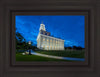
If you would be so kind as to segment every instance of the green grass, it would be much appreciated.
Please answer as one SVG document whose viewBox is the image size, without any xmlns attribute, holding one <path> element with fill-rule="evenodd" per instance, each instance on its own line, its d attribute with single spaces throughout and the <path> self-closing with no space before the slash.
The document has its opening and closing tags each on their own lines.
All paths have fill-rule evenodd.
<svg viewBox="0 0 100 77">
<path fill-rule="evenodd" d="M 56 59 L 44 57 L 35 55 L 22 55 L 21 53 L 17 53 L 16 56 L 16 61 L 68 61 L 66 60 Z"/>
<path fill-rule="evenodd" d="M 58 56 L 67 57 L 80 58 L 84 58 L 85 51 L 83 50 L 79 51 L 81 50 L 75 50 L 71 51 L 67 50 L 66 52 L 65 50 L 63 51 L 58 50 L 60 51 L 55 51 L 51 50 L 53 51 L 50 50 L 48 51 L 35 51 L 35 52 L 43 54 L 51 55 Z M 44 57 L 43 56 L 31 55 L 22 55 L 21 53 L 17 52 L 16 55 L 16 61 L 70 61 L 68 60 L 56 59 Z"/>
<path fill-rule="evenodd" d="M 49 50 L 47 51 L 35 51 L 35 52 L 43 54 L 51 55 L 58 56 L 67 57 L 80 58 L 84 58 L 85 51 L 83 50 L 76 50 L 70 51 L 71 50 L 64 51 L 66 50 L 59 51 L 61 50 L 57 51 L 55 51 L 51 50 L 53 51 Z"/>
</svg>

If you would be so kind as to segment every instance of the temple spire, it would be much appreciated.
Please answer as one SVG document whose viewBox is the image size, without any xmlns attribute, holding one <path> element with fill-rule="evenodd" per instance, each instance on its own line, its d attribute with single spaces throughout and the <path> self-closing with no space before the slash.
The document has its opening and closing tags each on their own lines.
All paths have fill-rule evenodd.
<svg viewBox="0 0 100 77">
<path fill-rule="evenodd" d="M 40 23 L 43 24 L 43 21 Z"/>
<path fill-rule="evenodd" d="M 43 20 L 40 25 L 40 29 L 38 30 L 42 30 L 46 31 L 45 26 L 45 24 L 43 24 Z"/>
</svg>

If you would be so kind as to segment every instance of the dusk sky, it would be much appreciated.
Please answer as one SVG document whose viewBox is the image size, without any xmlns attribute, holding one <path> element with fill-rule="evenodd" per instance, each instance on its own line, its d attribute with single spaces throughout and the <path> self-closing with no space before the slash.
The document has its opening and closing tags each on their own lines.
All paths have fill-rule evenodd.
<svg viewBox="0 0 100 77">
<path fill-rule="evenodd" d="M 64 45 L 65 47 L 72 46 L 80 46 L 84 48 L 85 46 L 85 16 L 79 15 L 53 15 L 55 16 L 51 15 L 36 15 L 38 16 L 34 15 L 35 16 L 31 15 L 16 15 L 15 20 L 16 32 L 18 32 L 28 41 L 32 41 L 35 46 L 37 44 L 36 39 L 39 32 L 39 30 L 41 22 L 43 22 L 43 24 L 45 24 L 46 31 L 51 33 L 52 36 L 58 38 L 65 40 Z"/>
</svg>

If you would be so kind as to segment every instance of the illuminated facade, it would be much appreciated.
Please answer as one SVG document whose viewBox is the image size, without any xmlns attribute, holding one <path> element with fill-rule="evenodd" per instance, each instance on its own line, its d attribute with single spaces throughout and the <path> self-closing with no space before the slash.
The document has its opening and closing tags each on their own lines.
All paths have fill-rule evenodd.
<svg viewBox="0 0 100 77">
<path fill-rule="evenodd" d="M 42 22 L 42 24 L 40 24 L 39 35 L 38 33 L 37 40 L 37 48 L 45 50 L 64 50 L 64 40 L 50 36 L 50 32 L 47 32 L 45 28 L 45 26 Z"/>
</svg>

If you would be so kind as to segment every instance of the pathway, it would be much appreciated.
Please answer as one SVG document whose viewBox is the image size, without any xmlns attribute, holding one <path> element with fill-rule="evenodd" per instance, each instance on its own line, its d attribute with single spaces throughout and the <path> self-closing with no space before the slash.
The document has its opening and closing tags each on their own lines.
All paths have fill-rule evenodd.
<svg viewBox="0 0 100 77">
<path fill-rule="evenodd" d="M 80 61 L 85 61 L 85 59 L 83 58 L 77 58 L 65 57 L 55 56 L 43 54 L 37 53 L 33 51 L 32 50 L 31 54 L 41 56 L 50 58 L 59 59 L 69 60 Z"/>
</svg>

